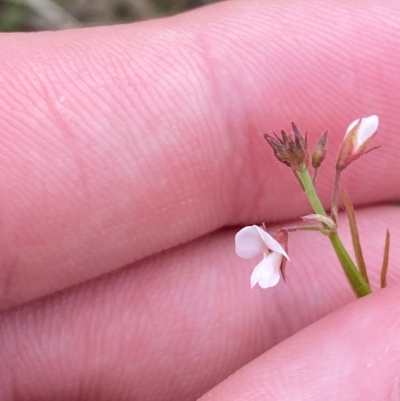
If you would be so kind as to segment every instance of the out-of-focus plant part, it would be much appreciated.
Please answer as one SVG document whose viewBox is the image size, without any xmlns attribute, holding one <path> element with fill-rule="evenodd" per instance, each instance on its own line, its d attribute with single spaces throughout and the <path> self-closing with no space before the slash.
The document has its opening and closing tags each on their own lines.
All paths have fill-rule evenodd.
<svg viewBox="0 0 400 401">
<path fill-rule="evenodd" d="M 0 31 L 4 32 L 19 31 L 29 31 L 52 30 L 83 26 L 105 25 L 131 22 L 156 18 L 173 14 L 222 0 L 0 0 Z"/>
<path fill-rule="evenodd" d="M 381 270 L 381 288 L 385 288 L 387 285 L 387 273 L 389 261 L 389 257 L 390 239 L 390 234 L 388 229 L 386 233 L 385 244 L 384 253 L 382 269 Z"/>
<path fill-rule="evenodd" d="M 0 6 L 0 32 L 12 32 L 18 30 L 23 24 L 29 16 L 32 10 L 27 6 L 22 4 L 11 4 L 7 6 Z"/>
</svg>

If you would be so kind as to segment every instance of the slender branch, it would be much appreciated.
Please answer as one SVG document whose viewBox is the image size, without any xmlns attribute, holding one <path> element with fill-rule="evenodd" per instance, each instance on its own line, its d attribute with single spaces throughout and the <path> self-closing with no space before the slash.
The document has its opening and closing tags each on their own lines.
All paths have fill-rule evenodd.
<svg viewBox="0 0 400 401">
<path fill-rule="evenodd" d="M 332 198 L 331 215 L 336 224 L 338 224 L 337 214 L 338 212 L 338 200 L 340 184 L 341 172 L 341 170 L 336 169 L 336 172 L 334 186 L 333 194 Z"/>
<path fill-rule="evenodd" d="M 362 276 L 346 250 L 337 233 L 331 233 L 329 238 L 348 280 L 353 290 L 357 297 L 361 297 L 371 293 L 371 289 Z M 299 176 L 302 181 L 307 196 L 315 212 L 320 215 L 327 216 L 326 212 L 321 203 L 313 185 L 311 178 L 307 170 L 305 169 L 299 173 Z"/>
<path fill-rule="evenodd" d="M 388 231 L 387 229 L 385 243 L 384 255 L 383 264 L 381 272 L 381 288 L 385 288 L 387 284 L 387 274 L 389 259 L 390 238 L 390 236 L 389 229 Z"/>
<path fill-rule="evenodd" d="M 327 216 L 327 214 L 316 192 L 310 176 L 307 170 L 306 169 L 298 173 L 300 180 L 301 180 L 307 196 L 315 212 L 315 213 L 319 214 L 323 216 Z"/>
<path fill-rule="evenodd" d="M 283 229 L 289 231 L 287 232 L 306 231 L 318 231 L 326 235 L 327 235 L 331 234 L 331 230 L 328 230 L 320 226 L 310 225 L 304 225 L 302 226 L 298 226 L 284 227 Z"/>
</svg>

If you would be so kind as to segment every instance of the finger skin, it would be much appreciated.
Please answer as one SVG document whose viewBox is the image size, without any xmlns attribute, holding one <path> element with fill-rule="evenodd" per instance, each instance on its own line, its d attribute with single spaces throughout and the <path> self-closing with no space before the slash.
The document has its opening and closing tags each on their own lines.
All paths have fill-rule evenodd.
<svg viewBox="0 0 400 401">
<path fill-rule="evenodd" d="M 400 14 L 400 5 L 393 1 L 331 2 L 317 5 L 313 2 L 282 2 L 271 4 L 260 1 L 231 1 L 173 18 L 119 27 L 108 27 L 52 33 L 1 35 L 0 42 L 2 96 L 0 100 L 0 180 L 2 184 L 0 222 L 0 307 L 4 308 L 39 297 L 120 267 L 156 252 L 169 248 L 226 225 L 283 220 L 310 211 L 289 170 L 275 161 L 261 134 L 266 130 L 287 128 L 291 119 L 314 140 L 326 128 L 331 128 L 330 153 L 318 182 L 324 204 L 328 205 L 332 181 L 329 171 L 347 125 L 356 118 L 374 113 L 381 117 L 380 132 L 384 148 L 355 163 L 351 173 L 345 172 L 343 182 L 356 204 L 398 199 L 400 184 L 397 128 L 400 122 L 397 109 L 400 99 L 399 83 L 393 79 L 400 66 L 397 48 L 400 38 L 397 22 Z"/>
<path fill-rule="evenodd" d="M 160 254 L 120 271 L 70 289 L 58 294 L 0 314 L 0 399 L 4 401 L 27 400 L 87 401 L 164 400 L 179 401 L 196 399 L 238 369 L 275 345 L 329 313 L 355 299 L 325 236 L 317 233 L 297 233 L 290 236 L 289 249 L 291 260 L 286 269 L 288 281 L 268 290 L 250 289 L 250 273 L 260 259 L 241 260 L 233 252 L 233 230 L 224 230 L 181 247 Z M 376 287 L 382 257 L 385 230 L 389 222 L 393 224 L 392 239 L 400 235 L 399 207 L 367 208 L 360 212 L 358 220 L 371 281 Z M 389 286 L 399 282 L 400 251 L 394 246 L 390 255 Z M 349 245 L 349 232 L 343 232 L 344 242 Z M 344 227 L 344 218 L 339 224 Z"/>
<path fill-rule="evenodd" d="M 243 368 L 199 400 L 204 401 L 221 401 L 230 400 L 241 401 L 298 400 L 361 401 L 366 399 L 379 401 L 398 400 L 400 393 L 400 320 L 398 312 L 400 299 L 398 286 L 369 296 L 351 304 L 308 327 L 275 347 Z"/>
</svg>

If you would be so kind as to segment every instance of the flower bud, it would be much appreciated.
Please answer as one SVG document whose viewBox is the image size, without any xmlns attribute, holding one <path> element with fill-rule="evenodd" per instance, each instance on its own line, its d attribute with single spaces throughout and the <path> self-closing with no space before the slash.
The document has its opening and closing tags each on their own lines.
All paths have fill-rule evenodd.
<svg viewBox="0 0 400 401">
<path fill-rule="evenodd" d="M 376 134 L 379 122 L 378 116 L 374 115 L 356 120 L 348 127 L 338 158 L 336 169 L 340 171 L 347 167 L 347 165 L 372 149 L 371 148 L 372 139 Z"/>
<path fill-rule="evenodd" d="M 326 143 L 327 145 L 327 140 L 328 130 L 326 130 L 322 135 L 316 145 L 314 150 L 312 154 L 312 165 L 314 169 L 316 169 L 320 167 L 326 156 L 327 150 Z"/>
<path fill-rule="evenodd" d="M 292 160 L 292 166 L 296 171 L 300 171 L 308 167 L 309 159 L 309 155 L 307 145 L 307 132 L 304 137 L 295 124 L 291 122 L 294 135 L 294 140 L 291 144 Z"/>
<path fill-rule="evenodd" d="M 307 148 L 307 136 L 303 137 L 303 136 L 294 123 L 292 123 L 294 138 L 282 130 L 281 132 L 282 138 L 278 138 L 274 132 L 275 137 L 268 134 L 264 134 L 264 137 L 272 148 L 275 156 L 278 160 L 296 171 L 302 171 L 307 168 L 309 160 L 309 156 Z"/>
<path fill-rule="evenodd" d="M 272 136 L 268 134 L 264 134 L 264 137 L 273 150 L 275 157 L 281 162 L 290 167 L 291 166 L 288 155 L 286 146 L 283 141 Z"/>
</svg>

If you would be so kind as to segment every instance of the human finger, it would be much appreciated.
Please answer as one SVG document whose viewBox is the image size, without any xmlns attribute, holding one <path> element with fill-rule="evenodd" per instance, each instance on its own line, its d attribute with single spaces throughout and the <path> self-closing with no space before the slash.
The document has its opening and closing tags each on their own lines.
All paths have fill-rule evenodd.
<svg viewBox="0 0 400 401">
<path fill-rule="evenodd" d="M 378 401 L 399 399 L 400 385 L 399 369 L 400 365 L 400 344 L 399 340 L 400 324 L 398 313 L 399 298 L 398 285 L 353 303 L 308 327 L 275 347 L 243 368 L 205 396 L 200 398 L 201 401 L 219 401 L 232 400 L 239 401 L 311 399 L 354 401 L 362 400 L 366 398 Z"/>
<path fill-rule="evenodd" d="M 176 249 L 156 255 L 133 266 L 13 310 L 4 311 L 0 316 L 0 399 L 6 401 L 16 399 L 101 400 L 180 400 L 195 399 L 238 369 L 275 345 L 319 319 L 353 300 L 354 296 L 325 237 L 315 233 L 301 233 L 290 238 L 289 249 L 291 260 L 287 267 L 287 282 L 268 290 L 250 289 L 250 273 L 256 262 L 240 260 L 233 252 L 233 230 L 224 230 Z M 359 224 L 371 280 L 376 285 L 387 223 L 393 222 L 392 239 L 400 235 L 398 207 L 368 208 L 359 214 Z M 394 247 L 390 255 L 390 286 L 399 281 L 400 252 Z M 350 242 L 349 233 L 343 233 L 345 244 Z"/>
<path fill-rule="evenodd" d="M 0 99 L 0 180 L 2 184 L 0 238 L 0 296 L 2 305 L 15 305 L 91 278 L 227 225 L 288 219 L 309 210 L 303 196 L 292 196 L 299 189 L 286 167 L 276 162 L 261 135 L 264 130 L 281 128 L 285 121 L 293 120 L 303 129 L 311 130 L 310 140 L 328 126 L 332 131 L 330 149 L 337 149 L 347 124 L 353 119 L 374 112 L 381 117 L 381 138 L 391 145 L 354 165 L 351 188 L 354 201 L 366 203 L 393 199 L 399 196 L 400 178 L 397 155 L 399 115 L 396 110 L 400 94 L 394 77 L 400 66 L 396 51 L 400 36 L 397 26 L 400 6 L 392 1 L 343 3 L 283 2 L 271 4 L 260 1 L 231 1 L 173 18 L 132 25 L 29 35 L 4 35 L 0 37 L 2 95 Z M 331 176 L 321 170 L 318 186 L 326 206 L 330 197 Z M 333 152 L 323 167 L 333 167 Z M 346 172 L 343 179 L 345 187 L 351 178 Z"/>
</svg>

